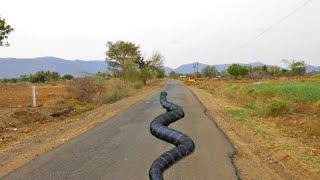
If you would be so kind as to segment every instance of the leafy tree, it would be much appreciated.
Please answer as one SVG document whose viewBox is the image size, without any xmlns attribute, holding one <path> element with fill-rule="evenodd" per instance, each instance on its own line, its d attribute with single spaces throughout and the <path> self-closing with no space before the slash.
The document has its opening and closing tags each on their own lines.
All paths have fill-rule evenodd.
<svg viewBox="0 0 320 180">
<path fill-rule="evenodd" d="M 305 74 L 306 70 L 306 63 L 303 61 L 296 61 L 294 59 L 290 65 L 290 68 L 292 72 L 293 75 L 296 75 L 301 76 Z"/>
<path fill-rule="evenodd" d="M 248 69 L 244 66 L 242 66 L 238 64 L 231 64 L 233 65 L 229 66 L 227 70 L 229 74 L 235 77 L 236 80 L 239 76 L 246 76 L 244 75 L 248 74 Z"/>
<path fill-rule="evenodd" d="M 282 70 L 281 68 L 281 74 L 285 76 L 287 76 L 288 72 L 288 69 L 283 68 Z"/>
<path fill-rule="evenodd" d="M 262 66 L 262 71 L 267 72 L 268 72 L 268 67 L 265 65 Z"/>
<path fill-rule="evenodd" d="M 210 65 L 206 66 L 202 69 L 202 75 L 205 77 L 209 78 L 216 77 L 218 75 L 218 71 L 216 67 L 214 66 L 208 66 Z"/>
<path fill-rule="evenodd" d="M 150 70 L 151 69 L 147 67 L 140 70 L 140 78 L 145 86 L 147 84 L 147 80 L 152 78 L 152 73 L 151 75 L 152 71 Z"/>
<path fill-rule="evenodd" d="M 281 68 L 277 66 L 270 66 L 268 72 L 270 75 L 275 76 L 280 76 L 281 72 Z"/>
<path fill-rule="evenodd" d="M 43 83 L 48 80 L 48 77 L 47 77 L 45 72 L 43 71 L 39 71 L 35 73 L 36 74 L 31 75 L 30 80 L 32 83 Z"/>
<path fill-rule="evenodd" d="M 98 77 L 105 78 L 105 79 L 109 79 L 113 76 L 108 72 L 99 72 L 95 75 Z"/>
<path fill-rule="evenodd" d="M 1 80 L 1 82 L 8 83 L 16 83 L 18 80 L 15 78 L 13 78 L 9 79 L 5 78 Z"/>
<path fill-rule="evenodd" d="M 59 73 L 57 72 L 52 72 L 48 71 L 47 74 L 49 80 L 58 81 L 61 77 Z"/>
<path fill-rule="evenodd" d="M 177 72 L 172 71 L 169 73 L 169 77 L 173 79 L 175 79 L 179 76 L 175 73 Z"/>
<path fill-rule="evenodd" d="M 43 83 L 50 80 L 56 81 L 60 79 L 60 74 L 57 72 L 43 71 L 40 71 L 36 72 L 36 73 L 32 75 L 31 74 L 29 78 L 32 83 Z"/>
<path fill-rule="evenodd" d="M 247 65 L 248 73 L 252 73 L 254 71 L 254 67 L 251 65 L 249 65 L 248 67 Z"/>
<path fill-rule="evenodd" d="M 19 80 L 19 81 L 26 82 L 24 81 L 29 81 L 29 78 L 27 74 L 23 74 L 25 75 L 20 75 Z"/>
<path fill-rule="evenodd" d="M 156 78 L 160 78 L 158 79 L 163 78 L 166 76 L 165 71 L 164 69 L 159 69 L 156 73 Z"/>
<path fill-rule="evenodd" d="M 124 78 L 125 79 L 131 81 L 138 81 L 139 79 L 140 74 L 139 73 L 137 66 L 133 61 L 126 61 L 122 66 L 122 71 L 120 71 L 120 73 Z"/>
<path fill-rule="evenodd" d="M 110 69 L 114 71 L 120 71 L 122 77 L 125 81 L 125 74 L 128 69 L 130 69 L 130 64 L 136 60 L 140 55 L 140 47 L 131 42 L 119 41 L 113 42 L 109 41 L 106 45 L 108 49 L 106 53 L 106 60 L 109 66 Z"/>
<path fill-rule="evenodd" d="M 229 77 L 229 74 L 227 70 L 223 70 L 222 72 L 221 70 L 221 76 L 224 77 Z"/>
<path fill-rule="evenodd" d="M 195 78 L 201 78 L 202 76 L 203 75 L 199 72 L 194 72 L 193 75 Z"/>
<path fill-rule="evenodd" d="M 73 76 L 69 74 L 65 74 L 62 78 L 64 80 L 70 80 L 74 78 Z"/>
<path fill-rule="evenodd" d="M 13 31 L 15 30 L 11 27 L 12 26 L 6 24 L 6 20 L 5 19 L 1 19 L 1 15 L 0 18 L 0 46 L 9 46 L 10 44 L 4 40 L 8 39 L 8 35 Z"/>
</svg>

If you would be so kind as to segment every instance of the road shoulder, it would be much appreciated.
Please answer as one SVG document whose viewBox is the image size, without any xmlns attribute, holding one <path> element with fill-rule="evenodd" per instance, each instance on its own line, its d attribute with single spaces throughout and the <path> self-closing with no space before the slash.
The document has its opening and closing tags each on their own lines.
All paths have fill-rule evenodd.
<svg viewBox="0 0 320 180">
<path fill-rule="evenodd" d="M 313 179 L 315 177 L 302 169 L 297 169 L 292 166 L 288 167 L 283 161 L 292 161 L 284 154 L 271 144 L 265 142 L 254 134 L 251 130 L 232 118 L 225 110 L 225 108 L 215 99 L 213 95 L 201 89 L 189 85 L 189 89 L 195 94 L 205 107 L 207 115 L 213 117 L 213 119 L 217 125 L 227 136 L 237 149 L 237 153 L 234 157 L 234 162 L 241 179 L 284 179 L 307 178 Z M 288 162 L 289 165 L 295 162 Z"/>
</svg>

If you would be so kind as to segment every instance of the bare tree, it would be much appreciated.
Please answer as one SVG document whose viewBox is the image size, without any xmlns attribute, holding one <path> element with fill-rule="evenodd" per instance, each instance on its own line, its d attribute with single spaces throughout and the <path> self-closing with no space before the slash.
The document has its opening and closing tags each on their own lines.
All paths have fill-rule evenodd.
<svg viewBox="0 0 320 180">
<path fill-rule="evenodd" d="M 154 51 L 150 59 L 146 60 L 145 61 L 144 57 L 139 56 L 135 61 L 135 62 L 138 66 L 140 70 L 140 77 L 142 80 L 144 85 L 146 85 L 147 80 L 151 78 L 151 72 L 157 72 L 161 71 L 162 68 L 164 63 L 164 56 L 160 53 L 158 51 Z"/>
</svg>

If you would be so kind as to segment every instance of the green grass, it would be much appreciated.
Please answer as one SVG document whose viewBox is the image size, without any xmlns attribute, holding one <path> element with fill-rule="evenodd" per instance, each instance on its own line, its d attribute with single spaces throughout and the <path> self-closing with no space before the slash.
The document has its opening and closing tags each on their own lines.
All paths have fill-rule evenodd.
<svg viewBox="0 0 320 180">
<path fill-rule="evenodd" d="M 250 116 L 250 112 L 244 109 L 242 109 L 236 108 L 238 109 L 233 108 L 231 109 L 229 109 L 228 112 L 237 120 L 242 124 L 253 130 L 255 133 L 259 135 L 264 139 L 270 142 L 273 142 L 275 139 L 274 135 L 268 132 L 261 127 L 256 124 L 249 116 Z"/>
<path fill-rule="evenodd" d="M 109 97 L 109 100 L 113 102 L 117 101 L 120 97 L 120 94 L 118 89 L 114 89 L 111 93 Z"/>
<path fill-rule="evenodd" d="M 291 107 L 292 107 L 290 102 L 281 100 L 271 100 L 270 102 L 266 103 L 266 108 L 265 106 L 264 114 L 267 116 L 276 116 L 285 115 L 289 112 L 291 111 Z"/>
<path fill-rule="evenodd" d="M 240 84 L 230 83 L 225 86 L 229 99 L 242 104 L 241 107 L 247 110 L 254 116 L 264 116 L 269 117 L 284 116 L 295 111 L 294 105 L 298 103 L 307 104 L 312 104 L 320 102 L 320 82 L 284 82 L 280 83 L 272 83 L 250 84 L 242 85 Z"/>
<path fill-rule="evenodd" d="M 270 98 L 270 97 L 281 96 L 287 99 L 292 100 L 298 102 L 310 103 L 314 103 L 318 101 L 320 101 L 320 83 L 318 82 L 290 82 L 286 83 L 269 83 L 257 84 L 245 85 L 246 90 L 251 93 L 254 92 L 255 95 L 262 96 Z"/>
<path fill-rule="evenodd" d="M 305 154 L 303 155 L 299 158 L 305 162 L 313 164 L 316 164 L 320 162 L 314 157 L 315 156 Z"/>
<path fill-rule="evenodd" d="M 255 102 L 251 102 L 249 103 L 245 103 L 247 104 L 243 105 L 243 108 L 252 110 L 256 110 L 260 108 L 261 105 Z"/>
<path fill-rule="evenodd" d="M 76 105 L 75 108 L 76 113 L 79 114 L 89 111 L 93 110 L 95 107 L 93 104 L 87 104 L 83 106 L 79 105 Z"/>
</svg>

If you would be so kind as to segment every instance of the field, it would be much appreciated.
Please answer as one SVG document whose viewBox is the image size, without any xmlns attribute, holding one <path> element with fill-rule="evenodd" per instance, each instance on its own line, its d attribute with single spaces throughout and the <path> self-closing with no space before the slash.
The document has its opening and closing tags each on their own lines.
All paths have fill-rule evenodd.
<svg viewBox="0 0 320 180">
<path fill-rule="evenodd" d="M 141 89 L 145 88 L 149 88 L 160 83 L 157 81 L 151 81 L 149 85 L 145 87 L 140 83 L 125 83 L 120 80 L 109 80 L 96 82 L 96 79 L 93 79 L 91 86 L 86 89 L 79 87 L 84 83 L 90 84 L 87 79 L 85 82 L 80 81 L 58 82 L 42 84 L 36 84 L 36 91 L 37 107 L 32 107 L 32 85 L 29 83 L 10 84 L 6 83 L 0 84 L 0 148 L 18 140 L 28 133 L 37 130 L 40 124 L 50 124 L 51 122 L 60 121 L 73 117 L 98 108 L 103 105 L 111 104 L 119 100 L 133 95 Z"/>
<path fill-rule="evenodd" d="M 267 159 L 272 159 L 278 154 L 284 154 L 279 169 L 283 168 L 288 169 L 305 169 L 312 174 L 315 174 L 320 177 L 320 82 L 315 80 L 306 80 L 268 80 L 262 81 L 240 80 L 236 81 L 232 80 L 204 80 L 192 82 L 186 81 L 184 82 L 191 87 L 196 87 L 205 91 L 212 95 L 212 100 L 220 106 L 222 111 L 231 116 L 233 119 L 241 124 L 242 128 L 237 130 L 240 134 L 244 129 L 249 129 L 259 139 L 259 144 L 253 144 L 252 147 L 258 147 L 260 143 L 273 150 L 264 150 L 264 152 L 258 152 Z M 269 158 L 264 156 L 271 153 Z M 293 178 L 289 175 L 284 177 L 289 178 Z M 232 135 L 229 139 L 233 140 Z M 220 121 L 223 125 L 223 120 Z"/>
<path fill-rule="evenodd" d="M 42 154 L 75 137 L 124 110 L 130 107 L 152 93 L 160 89 L 164 84 L 164 80 L 152 80 L 145 86 L 138 82 L 132 83 L 125 83 L 120 80 L 99 80 L 95 79 L 89 83 L 87 78 L 84 83 L 94 85 L 92 86 L 84 86 L 82 81 L 57 82 L 42 84 L 36 84 L 37 94 L 37 107 L 32 107 L 31 84 L 0 84 L 0 168 L 0 176 L 2 176 Z M 84 91 L 86 96 L 83 96 L 83 89 L 90 91 Z M 87 93 L 91 93 L 90 97 Z"/>
</svg>

